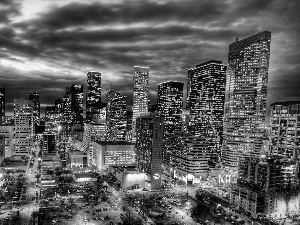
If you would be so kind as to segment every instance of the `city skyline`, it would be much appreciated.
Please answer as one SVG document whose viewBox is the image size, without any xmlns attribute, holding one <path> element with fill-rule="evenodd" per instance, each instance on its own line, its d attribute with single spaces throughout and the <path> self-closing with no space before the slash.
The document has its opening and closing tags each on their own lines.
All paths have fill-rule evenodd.
<svg viewBox="0 0 300 225">
<path fill-rule="evenodd" d="M 220 60 L 227 66 L 228 45 L 235 41 L 236 36 L 242 39 L 264 30 L 272 31 L 272 38 L 268 87 L 267 114 L 271 104 L 276 101 L 296 100 L 300 97 L 296 78 L 299 67 L 298 38 L 299 36 L 297 2 L 290 0 L 288 4 L 281 1 L 244 1 L 240 2 L 224 1 L 220 2 L 188 1 L 165 2 L 145 1 L 120 1 L 83 4 L 75 1 L 59 1 L 61 2 L 28 0 L 18 4 L 14 1 L 3 1 L 0 7 L 2 18 L 0 42 L 1 56 L 0 62 L 1 74 L 0 86 L 6 88 L 6 113 L 12 116 L 13 108 L 13 100 L 27 96 L 31 92 L 39 92 L 42 115 L 46 105 L 54 105 L 55 99 L 64 95 L 65 87 L 75 84 L 82 84 L 86 90 L 86 72 L 91 71 L 98 71 L 102 73 L 102 97 L 110 89 L 128 96 L 128 105 L 132 105 L 132 82 L 133 66 L 138 65 L 150 68 L 149 84 L 149 97 L 152 104 L 156 103 L 157 93 L 157 85 L 162 82 L 170 80 L 176 80 L 184 82 L 186 87 L 188 69 L 198 64 L 211 60 Z M 147 9 L 147 13 L 140 13 Z M 30 7 L 33 3 L 36 7 Z"/>
</svg>

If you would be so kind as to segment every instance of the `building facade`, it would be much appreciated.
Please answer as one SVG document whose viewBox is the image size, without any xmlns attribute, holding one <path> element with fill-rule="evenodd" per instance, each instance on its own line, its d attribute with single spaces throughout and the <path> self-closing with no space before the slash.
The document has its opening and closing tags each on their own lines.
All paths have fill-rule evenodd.
<svg viewBox="0 0 300 225">
<path fill-rule="evenodd" d="M 101 102 L 101 73 L 99 72 L 93 71 L 87 73 L 87 87 L 86 106 L 86 123 L 90 123 L 92 121 L 94 113 L 99 109 Z"/>
<path fill-rule="evenodd" d="M 300 148 L 299 149 L 300 141 L 300 101 L 292 101 L 288 102 L 278 102 L 271 104 L 270 127 L 270 146 L 269 150 L 271 155 L 277 155 L 288 158 L 294 159 L 300 156 L 299 152 Z"/>
<path fill-rule="evenodd" d="M 187 130 L 192 136 L 197 136 L 206 137 L 210 143 L 210 151 L 212 159 L 216 162 L 219 157 L 220 159 L 221 151 L 223 124 L 224 106 L 225 94 L 226 72 L 227 67 L 220 61 L 212 60 L 198 65 L 194 68 L 188 70 L 187 106 L 189 112 L 189 118 Z"/>
<path fill-rule="evenodd" d="M 46 132 L 44 133 L 43 133 L 41 142 L 42 144 L 42 152 L 43 156 L 47 156 L 51 155 L 53 156 L 57 154 L 57 152 L 56 133 L 52 132 Z"/>
<path fill-rule="evenodd" d="M 136 159 L 139 171 L 144 172 L 147 174 L 151 174 L 151 189 L 160 189 L 161 187 L 162 162 L 163 157 L 164 135 L 164 118 L 160 116 L 156 115 L 152 115 L 148 116 L 142 116 L 137 118 L 136 128 L 137 134 L 135 147 Z"/>
<path fill-rule="evenodd" d="M 164 117 L 165 128 L 165 132 L 169 133 L 173 133 L 177 131 L 181 131 L 182 127 L 182 122 L 181 115 L 182 117 L 183 97 L 183 88 L 184 84 L 183 82 L 175 81 L 169 81 L 158 84 L 157 112 Z"/>
<path fill-rule="evenodd" d="M 134 67 L 133 86 L 133 104 L 132 109 L 133 113 L 132 120 L 132 139 L 134 143 L 136 134 L 135 129 L 136 131 L 136 119 L 140 116 L 148 113 L 148 101 L 149 81 L 149 68 L 147 67 L 142 67 L 136 66 Z"/>
<path fill-rule="evenodd" d="M 270 217 L 274 219 L 283 218 L 293 214 L 298 215 L 299 214 L 300 194 L 299 184 L 300 166 L 299 161 L 288 159 L 276 156 L 269 157 L 265 157 L 258 159 L 249 157 L 241 159 L 239 166 L 237 183 L 234 187 L 230 195 L 230 204 L 237 209 L 246 213 L 250 216 L 255 217 L 261 216 Z"/>
<path fill-rule="evenodd" d="M 13 154 L 19 155 L 18 154 L 24 155 L 31 154 L 31 140 L 33 133 L 32 114 L 32 110 L 31 101 L 29 100 L 19 99 L 15 99 L 14 102 L 14 116 L 15 120 L 14 129 L 14 145 Z"/>
<path fill-rule="evenodd" d="M 172 171 L 172 176 L 181 177 L 184 181 L 188 177 L 192 177 L 192 179 L 206 179 L 208 175 L 208 163 L 210 156 L 209 141 L 205 137 L 193 136 L 187 133 L 179 132 L 172 135 L 167 135 L 165 139 L 164 154 L 163 160 L 165 167 Z"/>
<path fill-rule="evenodd" d="M 29 92 L 29 100 L 33 101 L 32 102 L 32 115 L 33 123 L 34 125 L 38 123 L 40 118 L 40 108 L 39 93 L 35 92 L 31 92 L 30 94 Z"/>
<path fill-rule="evenodd" d="M 71 92 L 71 107 L 72 123 L 75 124 L 83 124 L 83 85 L 72 85 L 70 90 Z"/>
<path fill-rule="evenodd" d="M 263 137 L 265 133 L 264 125 L 265 123 L 266 103 L 267 91 L 268 73 L 270 50 L 271 32 L 265 31 L 233 43 L 229 45 L 228 64 L 226 76 L 225 107 L 224 105 L 224 124 L 223 135 L 224 139 L 223 143 L 222 154 L 226 166 L 237 168 L 240 157 L 255 157 L 259 158 L 262 153 L 263 147 Z"/>
<path fill-rule="evenodd" d="M 126 110 L 127 102 L 127 96 L 123 96 L 119 93 L 114 91 L 111 91 L 107 93 L 107 112 L 108 134 L 108 141 L 124 141 L 126 140 L 126 136 L 127 114 L 126 115 L 127 108 Z"/>
<path fill-rule="evenodd" d="M 0 87 L 0 125 L 4 125 L 5 123 L 5 89 L 4 87 Z"/>
<path fill-rule="evenodd" d="M 130 143 L 122 141 L 108 142 L 94 142 L 94 140 L 91 144 L 92 152 L 93 152 L 92 156 L 91 165 L 93 165 L 98 171 L 107 172 L 109 171 L 111 166 L 117 166 L 115 167 L 122 166 L 132 166 L 136 164 L 135 157 L 134 145 Z"/>
<path fill-rule="evenodd" d="M 5 157 L 9 157 L 13 155 L 13 151 L 14 135 L 14 126 L 0 126 L 0 135 L 4 136 L 5 140 Z"/>
</svg>

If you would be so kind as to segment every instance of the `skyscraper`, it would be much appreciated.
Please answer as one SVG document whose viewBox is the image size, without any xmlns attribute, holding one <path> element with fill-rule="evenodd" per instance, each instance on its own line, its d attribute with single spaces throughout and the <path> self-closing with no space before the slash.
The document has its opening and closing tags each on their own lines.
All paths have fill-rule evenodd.
<svg viewBox="0 0 300 225">
<path fill-rule="evenodd" d="M 212 60 L 198 65 L 194 68 L 188 70 L 187 106 L 189 113 L 189 118 L 188 131 L 191 135 L 205 137 L 211 142 L 210 150 L 215 156 L 220 155 L 222 139 L 223 124 L 224 104 L 225 95 L 226 67 L 219 61 Z"/>
<path fill-rule="evenodd" d="M 72 85 L 71 88 L 71 102 L 72 120 L 73 124 L 83 124 L 83 85 Z"/>
<path fill-rule="evenodd" d="M 32 153 L 31 152 L 31 148 L 32 126 L 32 117 L 31 119 L 32 114 L 31 101 L 29 100 L 19 99 L 15 99 L 14 102 L 14 116 L 15 120 L 14 129 L 14 148 L 13 153 L 15 154 L 19 154 L 23 155 Z"/>
<path fill-rule="evenodd" d="M 137 162 L 139 170 L 147 173 L 151 174 L 151 189 L 160 189 L 161 187 L 162 164 L 163 156 L 164 132 L 164 118 L 156 115 L 152 115 L 150 116 L 142 116 L 137 118 L 136 123 L 136 130 L 137 128 L 136 136 L 136 140 L 135 149 Z"/>
<path fill-rule="evenodd" d="M 181 131 L 182 127 L 182 122 L 181 118 L 183 103 L 183 89 L 184 83 L 177 81 L 169 81 L 158 84 L 158 89 L 157 110 L 160 115 L 164 116 L 165 130 L 165 132 L 172 133 L 176 131 Z"/>
<path fill-rule="evenodd" d="M 265 133 L 264 127 L 266 107 L 267 87 L 270 50 L 271 32 L 265 31 L 247 38 L 233 43 L 229 45 L 228 66 L 226 77 L 225 106 L 224 107 L 224 127 L 223 134 L 224 139 L 222 151 L 222 155 L 226 165 L 237 169 L 239 158 L 249 156 L 258 158 L 261 154 L 263 147 L 263 137 Z"/>
<path fill-rule="evenodd" d="M 111 91 L 106 94 L 107 100 L 107 110 L 108 132 L 108 140 L 113 141 L 125 141 L 126 139 L 126 129 L 127 117 L 126 110 L 127 100 L 127 96 L 122 96 L 119 92 L 113 91 Z"/>
<path fill-rule="evenodd" d="M 148 101 L 149 81 L 149 69 L 148 67 L 144 67 L 134 66 L 133 87 L 133 104 L 132 108 L 133 114 L 132 122 L 133 124 L 132 129 L 133 133 L 132 138 L 134 142 L 135 140 L 136 118 L 137 118 L 142 115 L 148 113 Z"/>
<path fill-rule="evenodd" d="M 40 107 L 39 94 L 36 92 L 32 92 L 30 93 L 29 94 L 29 100 L 33 101 L 32 102 L 32 111 L 33 123 L 35 124 L 39 121 L 40 117 Z"/>
<path fill-rule="evenodd" d="M 69 87 L 66 87 L 66 94 L 62 99 L 62 109 L 63 119 L 63 123 L 65 127 L 66 134 L 68 135 L 71 127 L 72 125 L 72 117 L 71 100 L 71 91 Z"/>
<path fill-rule="evenodd" d="M 0 125 L 3 125 L 5 122 L 5 88 L 1 87 L 0 90 Z"/>
<path fill-rule="evenodd" d="M 93 71 L 87 73 L 87 83 L 86 110 L 86 122 L 89 123 L 92 121 L 93 115 L 94 114 L 96 113 L 100 106 L 101 100 L 101 73 Z"/>
</svg>

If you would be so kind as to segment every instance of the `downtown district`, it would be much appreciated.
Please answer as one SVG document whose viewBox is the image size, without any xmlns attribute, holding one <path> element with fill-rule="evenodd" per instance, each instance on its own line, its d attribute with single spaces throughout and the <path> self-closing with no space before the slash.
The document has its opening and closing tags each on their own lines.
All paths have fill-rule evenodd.
<svg viewBox="0 0 300 225">
<path fill-rule="evenodd" d="M 300 134 L 300 102 L 290 101 L 272 103 L 270 121 L 265 120 L 271 36 L 271 32 L 265 31 L 229 44 L 228 65 L 216 60 L 204 62 L 188 70 L 186 106 L 183 110 L 183 93 L 184 83 L 179 81 L 169 81 L 158 84 L 157 104 L 151 105 L 148 97 L 150 68 L 135 66 L 133 77 L 133 101 L 132 110 L 127 109 L 127 97 L 116 91 L 106 92 L 106 103 L 101 102 L 101 73 L 93 71 L 87 73 L 86 116 L 83 118 L 83 85 L 75 84 L 66 88 L 66 94 L 55 101 L 55 106 L 45 107 L 45 118 L 40 116 L 39 92 L 29 93 L 29 99 L 14 99 L 14 117 L 5 116 L 5 87 L 0 88 L 0 182 L 1 224 L 206 224 L 299 224 L 300 200 L 299 180 L 300 174 L 299 138 Z"/>
</svg>

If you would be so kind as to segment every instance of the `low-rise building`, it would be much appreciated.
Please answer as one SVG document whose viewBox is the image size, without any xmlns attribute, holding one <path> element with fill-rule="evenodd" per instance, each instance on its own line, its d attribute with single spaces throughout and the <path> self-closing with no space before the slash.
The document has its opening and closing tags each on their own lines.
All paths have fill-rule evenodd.
<svg viewBox="0 0 300 225">
<path fill-rule="evenodd" d="M 101 171 L 106 171 L 107 172 L 109 168 L 109 166 L 122 166 L 135 165 L 135 158 L 134 145 L 130 143 L 126 142 L 92 142 L 92 153 L 91 166 L 95 167 L 96 170 Z"/>
<path fill-rule="evenodd" d="M 79 150 L 75 151 L 70 151 L 69 153 L 70 161 L 70 165 L 71 169 L 77 168 L 81 168 L 83 169 L 88 167 L 88 158 L 87 154 L 82 151 L 78 151 Z"/>
</svg>

